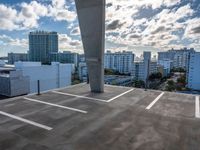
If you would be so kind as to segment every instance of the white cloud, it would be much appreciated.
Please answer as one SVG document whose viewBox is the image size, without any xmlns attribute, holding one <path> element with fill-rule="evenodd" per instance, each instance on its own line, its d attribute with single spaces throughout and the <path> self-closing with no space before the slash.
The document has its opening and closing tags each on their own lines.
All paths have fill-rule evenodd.
<svg viewBox="0 0 200 150">
<path fill-rule="evenodd" d="M 193 41 L 196 39 L 199 39 L 200 37 L 200 18 L 194 18 L 192 19 L 191 19 L 186 22 L 187 24 L 187 26 L 184 34 L 184 38 L 189 39 Z"/>
<path fill-rule="evenodd" d="M 19 13 L 18 18 L 21 24 L 23 30 L 24 27 L 25 29 L 28 28 L 33 28 L 38 27 L 38 21 L 40 18 L 41 17 L 45 16 L 48 14 L 48 10 L 47 7 L 35 1 L 32 1 L 32 2 L 28 4 L 29 3 L 22 3 L 21 6 L 21 11 Z"/>
<path fill-rule="evenodd" d="M 72 31 L 71 29 L 70 35 L 73 35 L 80 36 L 80 29 L 77 25 L 77 27 L 72 28 Z"/>
<path fill-rule="evenodd" d="M 16 19 L 17 13 L 18 12 L 14 9 L 10 7 L 8 7 L 2 4 L 0 4 L 0 29 L 7 30 L 12 30 L 17 28 L 18 26 L 16 25 L 17 21 Z"/>
<path fill-rule="evenodd" d="M 26 48 L 28 47 L 28 40 L 26 39 L 21 39 L 15 38 L 15 39 L 9 36 L 5 35 L 0 35 L 0 40 L 2 45 L 7 46 L 18 46 Z"/>
<path fill-rule="evenodd" d="M 73 39 L 66 34 L 59 34 L 59 49 L 62 51 L 67 50 L 71 50 L 77 52 L 81 52 L 80 50 L 84 49 L 82 48 L 82 44 L 81 41 Z"/>
<path fill-rule="evenodd" d="M 28 41 L 27 39 L 23 39 L 13 38 L 9 36 L 5 35 L 0 35 L 0 45 L 1 49 L 0 52 L 0 56 L 7 56 L 7 53 L 11 52 L 22 53 L 27 51 L 28 47 Z"/>
<path fill-rule="evenodd" d="M 46 5 L 41 3 L 37 1 L 32 1 L 29 3 L 24 2 L 19 5 L 19 9 L 17 9 L 13 7 L 4 5 L 5 4 L 0 4 L 0 29 L 3 30 L 11 30 L 9 31 L 16 30 L 22 30 L 26 29 L 37 28 L 39 25 L 38 21 L 43 17 L 50 17 L 57 21 L 66 21 L 70 22 L 75 20 L 76 18 L 76 14 L 74 11 L 70 11 L 67 6 L 65 2 L 65 0 L 52 0 L 52 4 Z"/>
<path fill-rule="evenodd" d="M 134 15 L 138 15 L 136 11 L 128 14 L 129 10 L 141 6 L 149 7 L 150 6 L 156 8 L 160 7 L 164 5 L 168 7 L 179 3 L 181 1 L 171 0 L 164 1 L 156 6 L 151 6 L 154 4 L 149 1 L 146 3 L 142 0 L 140 2 L 136 0 L 134 2 L 136 6 L 133 5 L 132 7 L 128 6 L 122 6 L 118 7 L 110 4 L 108 7 L 108 12 L 110 16 L 107 17 L 107 27 L 111 27 L 113 28 L 108 28 L 106 36 L 106 40 L 111 43 L 117 44 L 121 44 L 129 46 L 129 47 L 134 46 L 149 46 L 153 48 L 164 48 L 166 49 L 179 42 L 181 46 L 181 37 L 175 32 L 180 32 L 185 30 L 187 23 L 185 20 L 188 20 L 194 13 L 189 4 L 178 8 L 165 8 L 160 12 L 154 16 L 150 18 L 135 19 Z M 124 7 L 127 9 L 120 10 Z M 124 0 L 118 0 L 121 2 Z M 120 16 L 124 16 L 121 19 Z M 114 7 L 115 9 L 111 8 Z"/>
<path fill-rule="evenodd" d="M 74 11 L 70 11 L 67 7 L 65 0 L 52 0 L 52 5 L 49 5 L 49 16 L 53 17 L 55 19 L 53 20 L 62 21 L 73 21 L 75 20 L 77 15 L 76 14 Z"/>
<path fill-rule="evenodd" d="M 152 9 L 156 9 L 162 7 L 160 6 L 164 6 L 168 7 L 176 5 L 180 3 L 182 1 L 180 0 L 155 0 L 157 1 L 149 0 L 133 0 L 133 1 L 131 0 L 127 2 L 127 0 L 107 0 L 107 3 L 112 3 L 114 5 L 125 6 L 129 5 L 130 6 L 139 8 L 144 7 L 151 7 Z"/>
<path fill-rule="evenodd" d="M 163 5 L 168 7 L 176 5 L 180 3 L 182 1 L 180 0 L 163 0 Z"/>
<path fill-rule="evenodd" d="M 52 0 L 52 5 L 54 8 L 61 9 L 65 6 L 66 2 L 65 4 L 65 0 Z"/>
</svg>

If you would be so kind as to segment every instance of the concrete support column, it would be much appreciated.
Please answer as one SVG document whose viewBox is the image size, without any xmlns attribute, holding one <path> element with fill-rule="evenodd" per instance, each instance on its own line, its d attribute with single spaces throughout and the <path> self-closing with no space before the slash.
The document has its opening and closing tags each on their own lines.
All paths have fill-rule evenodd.
<svg viewBox="0 0 200 150">
<path fill-rule="evenodd" d="M 88 69 L 90 86 L 92 92 L 104 92 L 104 61 L 105 29 L 105 0 L 75 0 L 78 16 L 81 34 L 86 61 Z"/>
</svg>

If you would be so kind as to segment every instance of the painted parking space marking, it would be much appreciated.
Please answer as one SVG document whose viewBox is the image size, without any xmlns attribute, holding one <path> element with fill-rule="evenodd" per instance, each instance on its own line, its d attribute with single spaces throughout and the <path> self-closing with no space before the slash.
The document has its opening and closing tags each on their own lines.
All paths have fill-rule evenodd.
<svg viewBox="0 0 200 150">
<path fill-rule="evenodd" d="M 199 96 L 196 96 L 195 101 L 195 116 L 196 118 L 200 118 L 200 110 L 199 106 L 200 108 Z"/>
<path fill-rule="evenodd" d="M 123 86 L 119 86 L 107 84 L 104 85 L 107 87 L 120 88 L 126 89 L 124 88 L 129 89 L 131 88 L 129 87 Z"/>
<path fill-rule="evenodd" d="M 95 98 L 84 96 L 82 96 L 74 94 L 67 93 L 56 91 L 52 91 L 53 93 L 60 94 L 68 96 L 71 96 L 85 99 L 89 100 L 93 100 L 103 102 L 108 103 L 126 94 L 134 90 L 135 89 L 131 89 L 114 97 L 108 100 L 106 100 Z"/>
<path fill-rule="evenodd" d="M 95 98 L 84 96 L 77 95 L 68 93 L 65 93 L 57 91 L 51 91 L 54 93 L 68 96 L 76 97 L 85 99 L 99 101 L 104 102 L 108 101 L 106 100 Z"/>
<path fill-rule="evenodd" d="M 108 102 L 110 102 L 128 93 L 134 90 L 135 89 L 131 89 L 127 91 L 112 98 L 107 101 Z"/>
<path fill-rule="evenodd" d="M 146 108 L 148 110 L 152 108 L 150 107 L 154 107 L 153 106 L 164 94 L 164 92 L 162 92 L 159 96 L 155 97 L 157 98 L 153 100 Z"/>
<path fill-rule="evenodd" d="M 29 120 L 23 118 L 18 116 L 16 116 L 6 112 L 0 111 L 0 114 L 11 118 L 17 120 L 18 120 L 25 123 L 38 127 L 46 130 L 51 130 L 54 129 L 48 126 L 44 125 L 43 125 L 39 123 Z"/>
<path fill-rule="evenodd" d="M 61 108 L 74 111 L 86 114 L 88 112 L 83 110 L 82 110 L 70 107 L 60 105 L 52 103 L 42 101 L 30 98 L 24 97 L 24 99 L 30 101 L 44 104 L 52 106 Z"/>
</svg>

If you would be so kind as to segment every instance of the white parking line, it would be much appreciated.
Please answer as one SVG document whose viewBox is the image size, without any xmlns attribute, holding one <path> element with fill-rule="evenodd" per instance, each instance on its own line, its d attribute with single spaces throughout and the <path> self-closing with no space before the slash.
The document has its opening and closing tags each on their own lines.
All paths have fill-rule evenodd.
<svg viewBox="0 0 200 150">
<path fill-rule="evenodd" d="M 48 105 L 57 107 L 70 110 L 82 113 L 86 114 L 88 112 L 86 111 L 82 111 L 84 110 L 77 109 L 70 107 L 68 107 L 56 104 L 42 101 L 30 98 L 24 97 L 24 99 L 31 101 L 40 103 Z"/>
<path fill-rule="evenodd" d="M 37 127 L 42 128 L 46 130 L 51 130 L 54 129 L 48 126 L 37 123 L 33 121 L 28 120 L 14 115 L 1 111 L 0 110 L 0 114 L 14 119 L 18 120 L 23 122 Z"/>
<path fill-rule="evenodd" d="M 164 92 L 162 92 L 159 96 L 146 107 L 146 109 L 151 109 L 152 106 L 164 95 Z"/>
<path fill-rule="evenodd" d="M 63 95 L 71 96 L 85 99 L 94 100 L 96 101 L 107 102 L 106 100 L 95 98 L 83 96 L 73 94 L 60 92 L 56 91 L 51 91 L 54 93 L 55 93 Z"/>
<path fill-rule="evenodd" d="M 134 90 L 135 89 L 131 89 L 127 91 L 112 98 L 107 101 L 108 102 L 110 102 L 128 93 Z"/>
<path fill-rule="evenodd" d="M 200 106 L 199 100 L 199 96 L 196 96 L 195 107 L 195 116 L 196 118 L 200 118 L 200 110 L 199 106 Z"/>
<path fill-rule="evenodd" d="M 110 87 L 119 88 L 121 88 L 126 89 L 124 88 L 130 89 L 130 87 L 122 86 L 115 85 L 105 84 L 105 86 Z"/>
</svg>

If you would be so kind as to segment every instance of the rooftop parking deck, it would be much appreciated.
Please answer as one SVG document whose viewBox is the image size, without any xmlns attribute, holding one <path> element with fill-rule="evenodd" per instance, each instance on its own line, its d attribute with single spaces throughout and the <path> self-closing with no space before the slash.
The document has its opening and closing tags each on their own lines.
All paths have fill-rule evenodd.
<svg viewBox="0 0 200 150">
<path fill-rule="evenodd" d="M 75 86 L 46 92 L 40 95 L 32 95 L 13 98 L 0 101 L 0 150 L 108 150 L 163 150 L 199 150 L 200 146 L 200 126 L 199 95 L 194 95 L 181 94 L 158 91 L 128 88 L 105 85 L 105 93 L 98 94 L 90 93 L 89 85 L 85 84 L 80 84 Z"/>
</svg>

